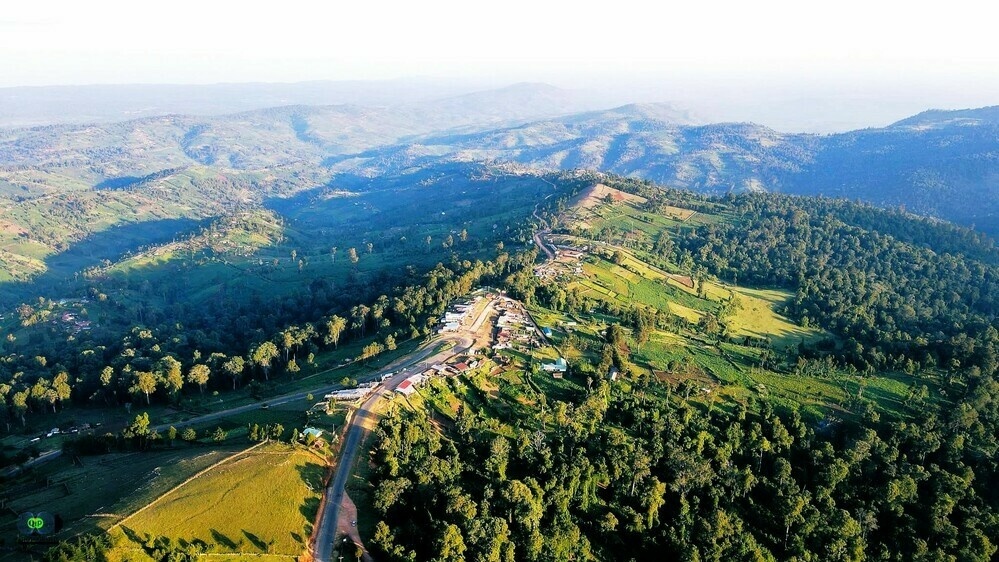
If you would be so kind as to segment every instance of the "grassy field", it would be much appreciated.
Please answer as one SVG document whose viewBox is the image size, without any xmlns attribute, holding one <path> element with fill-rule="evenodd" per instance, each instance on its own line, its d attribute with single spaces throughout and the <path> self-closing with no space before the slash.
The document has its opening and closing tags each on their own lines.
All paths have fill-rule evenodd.
<svg viewBox="0 0 999 562">
<path fill-rule="evenodd" d="M 270 443 L 232 458 L 162 496 L 149 508 L 122 522 L 121 529 L 132 541 L 139 542 L 145 535 L 166 536 L 176 540 L 199 540 L 220 545 L 220 551 L 247 554 L 277 554 L 294 557 L 305 550 L 322 493 L 323 461 L 312 452 L 280 443 Z"/>
<path fill-rule="evenodd" d="M 813 328 L 805 328 L 794 323 L 775 311 L 793 297 L 788 291 L 753 289 L 739 287 L 731 288 L 725 287 L 737 293 L 741 306 L 729 319 L 729 328 L 734 335 L 746 335 L 754 337 L 768 337 L 781 349 L 803 342 L 807 344 L 828 336 L 820 330 Z"/>
<path fill-rule="evenodd" d="M 96 457 L 83 457 L 77 462 L 65 457 L 47 463 L 17 479 L 4 483 L 4 496 L 9 498 L 5 506 L 17 513 L 29 510 L 47 511 L 59 514 L 64 522 L 64 528 L 56 538 L 66 538 L 81 533 L 105 530 L 196 473 L 244 449 L 246 444 L 223 444 L 208 446 L 185 446 L 144 453 L 117 453 Z M 8 510 L 0 519 L 0 534 L 13 537 L 16 532 L 16 517 Z M 0 561 L 22 559 L 0 549 Z"/>
</svg>

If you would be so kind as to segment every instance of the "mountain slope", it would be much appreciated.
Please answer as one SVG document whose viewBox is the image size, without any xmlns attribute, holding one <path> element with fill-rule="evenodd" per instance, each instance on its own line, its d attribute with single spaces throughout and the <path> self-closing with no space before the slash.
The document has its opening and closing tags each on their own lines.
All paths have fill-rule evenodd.
<svg viewBox="0 0 999 562">
<path fill-rule="evenodd" d="M 441 159 L 506 161 L 541 168 L 585 168 L 652 180 L 666 185 L 711 193 L 760 190 L 861 199 L 881 206 L 902 207 L 916 213 L 974 225 L 993 234 L 999 233 L 999 125 L 995 108 L 949 112 L 928 112 L 883 129 L 868 129 L 827 136 L 781 133 L 753 124 L 692 125 L 685 115 L 651 110 L 646 106 L 628 106 L 614 110 L 587 113 L 469 135 L 437 135 L 406 144 L 326 160 L 334 171 L 363 171 L 368 174 L 395 171 Z"/>
</svg>

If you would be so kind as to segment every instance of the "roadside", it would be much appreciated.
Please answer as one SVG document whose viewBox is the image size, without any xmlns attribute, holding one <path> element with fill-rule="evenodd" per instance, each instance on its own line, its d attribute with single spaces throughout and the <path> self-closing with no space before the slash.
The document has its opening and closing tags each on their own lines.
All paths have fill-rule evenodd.
<svg viewBox="0 0 999 562">
<path fill-rule="evenodd" d="M 313 559 L 318 562 L 330 562 L 339 531 L 345 524 L 353 529 L 352 533 L 359 533 L 353 523 L 357 521 L 357 508 L 346 497 L 345 487 L 355 464 L 359 447 L 377 422 L 380 413 L 375 409 L 381 398 L 392 395 L 407 378 L 425 371 L 430 366 L 466 352 L 476 346 L 478 332 L 493 309 L 493 300 L 488 300 L 477 308 L 474 319 L 471 323 L 465 322 L 463 330 L 430 342 L 427 347 L 435 343 L 453 342 L 455 346 L 433 353 L 433 347 L 421 357 L 411 357 L 401 369 L 376 374 L 376 376 L 391 373 L 390 377 L 356 410 L 346 431 L 335 474 L 326 489 L 318 523 L 315 527 L 311 543 Z M 363 545 L 358 534 L 355 544 Z"/>
</svg>

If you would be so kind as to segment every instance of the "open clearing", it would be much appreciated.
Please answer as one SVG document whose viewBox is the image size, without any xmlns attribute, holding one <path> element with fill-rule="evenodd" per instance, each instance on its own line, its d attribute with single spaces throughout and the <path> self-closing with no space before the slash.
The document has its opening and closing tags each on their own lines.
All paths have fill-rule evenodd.
<svg viewBox="0 0 999 562">
<path fill-rule="evenodd" d="M 192 541 L 196 539 L 219 545 L 222 552 L 246 554 L 275 554 L 296 556 L 305 550 L 321 495 L 324 470 L 321 459 L 309 450 L 271 442 L 244 455 L 238 455 L 162 496 L 153 507 L 125 521 L 122 526 L 126 535 L 134 541 L 146 535 L 165 536 L 175 540 Z"/>
<path fill-rule="evenodd" d="M 777 347 L 784 348 L 801 342 L 812 343 L 824 335 L 819 329 L 801 327 L 774 310 L 793 297 L 789 292 L 777 290 L 766 290 L 742 288 L 737 287 L 733 289 L 739 296 L 741 307 L 730 319 L 730 326 L 734 334 L 756 337 L 769 337 Z"/>
<path fill-rule="evenodd" d="M 626 193 L 602 184 L 597 184 L 592 187 L 583 191 L 570 205 L 574 208 L 589 209 L 598 206 L 606 201 L 606 198 L 609 194 L 615 202 L 619 202 L 624 201 L 641 204 L 647 201 L 644 197 Z"/>
</svg>

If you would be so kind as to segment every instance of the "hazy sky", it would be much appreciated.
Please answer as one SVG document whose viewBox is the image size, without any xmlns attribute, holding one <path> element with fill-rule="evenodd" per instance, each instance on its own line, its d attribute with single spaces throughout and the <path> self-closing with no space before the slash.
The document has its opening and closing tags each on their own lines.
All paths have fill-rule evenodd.
<svg viewBox="0 0 999 562">
<path fill-rule="evenodd" d="M 519 81 L 539 81 L 602 93 L 621 101 L 674 101 L 715 119 L 760 121 L 778 127 L 825 130 L 884 124 L 920 109 L 999 105 L 999 47 L 992 18 L 981 0 L 954 0 L 932 4 L 888 0 L 786 1 L 720 1 L 663 2 L 624 0 L 609 2 L 510 0 L 491 2 L 436 0 L 389 2 L 382 0 L 343 1 L 97 0 L 33 0 L 7 2 L 0 13 L 0 87 L 28 85 L 160 83 L 281 82 L 411 77 L 460 78 L 494 86 Z"/>
<path fill-rule="evenodd" d="M 356 2 L 283 0 L 265 2 L 201 0 L 140 1 L 96 0 L 34 0 L 5 3 L 0 19 L 0 86 L 103 83 L 197 83 L 470 75 L 525 79 L 625 71 L 639 75 L 675 73 L 719 76 L 749 72 L 774 77 L 816 73 L 865 79 L 889 76 L 911 78 L 984 73 L 983 79 L 999 82 L 999 42 L 995 39 L 994 20 L 981 12 L 983 3 L 958 0 L 923 8 L 918 2 L 901 3 L 869 0 L 795 1 L 601 2 L 526 0 L 483 2 L 432 0 L 397 2 L 374 0 Z"/>
</svg>

